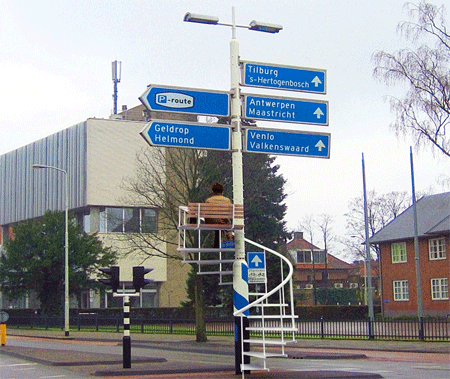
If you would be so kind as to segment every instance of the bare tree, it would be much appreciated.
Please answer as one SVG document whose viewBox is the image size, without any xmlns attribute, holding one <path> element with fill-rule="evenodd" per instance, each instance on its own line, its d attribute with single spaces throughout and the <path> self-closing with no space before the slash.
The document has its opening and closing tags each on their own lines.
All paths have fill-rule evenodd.
<svg viewBox="0 0 450 379">
<path fill-rule="evenodd" d="M 445 11 L 443 6 L 439 7 L 422 1 L 418 5 L 406 2 L 405 6 L 408 10 L 411 21 L 399 23 L 398 29 L 409 41 L 413 42 L 413 47 L 403 49 L 391 54 L 383 51 L 375 53 L 373 58 L 376 66 L 374 72 L 375 77 L 389 85 L 405 83 L 409 88 L 404 98 L 400 99 L 392 97 L 390 101 L 391 109 L 395 114 L 395 121 L 390 125 L 399 133 L 412 135 L 416 140 L 417 147 L 430 143 L 445 155 L 450 157 L 450 141 L 449 136 L 446 132 L 450 125 L 450 36 L 446 28 L 444 15 Z"/>
<path fill-rule="evenodd" d="M 370 236 L 374 234 L 394 219 L 407 208 L 410 206 L 411 200 L 407 192 L 398 192 L 394 191 L 385 194 L 379 195 L 374 191 L 368 191 L 367 196 L 368 214 L 369 232 Z M 349 211 L 345 214 L 347 221 L 346 225 L 347 233 L 347 237 L 342 239 L 341 242 L 348 247 L 348 254 L 356 259 L 362 259 L 365 255 L 365 248 L 363 244 L 365 240 L 364 202 L 363 196 L 350 199 L 348 206 Z M 377 256 L 380 254 L 376 251 Z"/>
</svg>

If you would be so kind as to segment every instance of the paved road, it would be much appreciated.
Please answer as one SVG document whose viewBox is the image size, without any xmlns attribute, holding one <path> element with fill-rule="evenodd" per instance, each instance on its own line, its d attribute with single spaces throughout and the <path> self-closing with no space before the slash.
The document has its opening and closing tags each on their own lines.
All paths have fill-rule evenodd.
<svg viewBox="0 0 450 379">
<path fill-rule="evenodd" d="M 132 334 L 132 355 L 133 361 L 131 369 L 122 369 L 122 356 L 121 335 L 116 333 L 72 333 L 70 340 L 62 338 L 62 333 L 18 330 L 11 330 L 8 334 L 7 346 L 0 348 L 0 351 L 17 354 L 28 359 L 29 368 L 42 366 L 49 370 L 56 369 L 54 377 L 67 378 L 85 378 L 91 373 L 106 378 L 120 377 L 125 378 L 214 378 L 218 379 L 237 377 L 234 373 L 234 351 L 232 338 L 210 338 L 208 342 L 200 344 L 195 342 L 193 336 Z M 268 362 L 271 372 L 253 372 L 248 378 L 333 378 L 437 379 L 446 379 L 450 378 L 449 343 L 393 342 L 361 341 L 301 340 L 298 344 L 288 349 L 291 359 L 273 359 Z M 0 354 L 0 364 L 6 359 L 13 359 L 5 354 Z M 53 364 L 68 364 L 67 369 L 51 366 Z M 22 378 L 37 378 L 40 376 L 22 376 Z M 29 336 L 12 336 L 12 334 L 24 334 Z M 10 366 L 18 368 L 22 366 Z"/>
</svg>

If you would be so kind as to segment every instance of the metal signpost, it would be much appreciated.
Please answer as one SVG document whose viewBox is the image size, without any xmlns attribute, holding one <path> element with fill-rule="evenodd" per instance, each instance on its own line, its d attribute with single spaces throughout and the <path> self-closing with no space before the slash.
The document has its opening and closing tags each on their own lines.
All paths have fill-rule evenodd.
<svg viewBox="0 0 450 379">
<path fill-rule="evenodd" d="M 178 122 L 171 121 L 167 122 L 162 120 L 155 120 L 145 125 L 141 133 L 142 137 L 152 146 L 178 147 L 187 148 L 225 150 L 231 150 L 230 128 L 227 126 L 213 126 L 209 124 Z"/>
<path fill-rule="evenodd" d="M 255 62 L 241 61 L 242 65 L 242 85 L 246 86 L 285 90 L 322 94 L 326 94 L 326 70 L 273 64 Z"/>
<path fill-rule="evenodd" d="M 247 128 L 245 132 L 245 151 L 249 152 L 298 156 L 321 158 L 329 158 L 330 154 L 330 141 L 331 137 L 329 133 L 322 133 L 300 132 L 284 130 L 277 130 L 257 128 Z"/>
<path fill-rule="evenodd" d="M 157 111 L 189 113 L 201 115 L 207 115 L 223 117 L 228 117 L 230 114 L 230 94 L 227 92 L 223 92 L 210 90 L 194 89 L 167 86 L 149 85 L 147 89 L 139 99 L 149 110 Z"/>
<path fill-rule="evenodd" d="M 328 101 L 323 101 L 311 100 L 294 98 L 278 97 L 273 97 L 258 95 L 244 95 L 244 118 L 273 121 L 310 124 L 328 126 Z"/>
<path fill-rule="evenodd" d="M 243 61 L 239 61 L 239 43 L 236 37 L 236 27 L 262 32 L 277 33 L 283 29 L 281 25 L 258 22 L 254 20 L 248 25 L 236 24 L 233 6 L 231 23 L 219 22 L 218 17 L 186 13 L 183 21 L 213 25 L 223 25 L 232 27 L 232 37 L 230 43 L 231 89 L 226 92 L 166 86 L 150 85 L 139 99 L 150 111 L 175 112 L 222 117 L 229 117 L 231 127 L 215 126 L 204 124 L 154 120 L 145 126 L 141 134 L 150 145 L 188 148 L 232 150 L 233 203 L 244 204 L 242 154 L 243 150 L 248 152 L 329 158 L 330 154 L 330 134 L 322 133 L 307 133 L 249 128 L 245 130 L 247 146 L 243 147 L 242 118 L 328 126 L 328 102 L 302 99 L 256 95 L 245 95 L 242 103 L 240 85 L 321 94 L 326 94 L 326 70 Z M 233 268 L 233 292 L 235 323 L 235 360 L 236 374 L 241 374 L 241 364 L 249 363 L 249 357 L 241 354 L 241 336 L 245 341 L 249 336 L 248 326 L 249 304 L 248 295 L 249 269 L 256 270 L 254 280 L 265 280 L 265 256 L 258 255 L 263 253 L 247 253 L 252 259 L 247 263 L 245 249 L 244 220 L 238 218 L 233 221 L 239 228 L 234 229 L 235 254 Z M 250 345 L 245 342 L 242 347 L 246 352 Z"/>
</svg>

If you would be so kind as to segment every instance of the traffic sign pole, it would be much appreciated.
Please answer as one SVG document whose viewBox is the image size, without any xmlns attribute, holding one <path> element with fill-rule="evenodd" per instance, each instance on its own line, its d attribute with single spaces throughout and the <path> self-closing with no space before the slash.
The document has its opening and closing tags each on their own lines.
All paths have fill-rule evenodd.
<svg viewBox="0 0 450 379">
<path fill-rule="evenodd" d="M 236 36 L 235 11 L 233 6 L 232 19 L 232 38 L 230 42 L 231 90 L 232 95 L 231 102 L 232 147 L 232 165 L 233 187 L 233 200 L 235 204 L 244 204 L 243 185 L 242 143 L 241 124 L 240 76 L 239 51 L 239 43 Z M 235 259 L 233 265 L 233 275 L 234 313 L 238 311 L 249 304 L 248 283 L 245 279 L 247 278 L 248 268 L 245 256 L 245 246 L 244 219 L 235 219 L 234 224 L 243 227 L 235 229 Z M 242 363 L 241 341 L 248 325 L 248 318 L 243 315 L 239 317 L 235 317 L 235 370 L 236 374 L 241 374 L 241 364 L 250 363 L 250 357 L 246 356 Z M 244 344 L 244 350 L 250 350 L 248 344 Z"/>
</svg>

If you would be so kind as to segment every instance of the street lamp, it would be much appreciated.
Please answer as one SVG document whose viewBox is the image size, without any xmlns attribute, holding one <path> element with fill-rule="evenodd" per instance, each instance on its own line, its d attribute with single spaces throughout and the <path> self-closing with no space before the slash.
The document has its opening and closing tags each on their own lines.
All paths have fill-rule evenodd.
<svg viewBox="0 0 450 379">
<path fill-rule="evenodd" d="M 65 336 L 69 336 L 70 325 L 69 320 L 69 256 L 68 228 L 68 175 L 66 170 L 53 166 L 38 164 L 33 164 L 33 169 L 52 169 L 60 172 L 64 174 L 65 180 L 65 255 L 64 253 L 65 261 L 64 265 L 65 267 L 65 280 L 64 278 L 65 285 L 64 289 L 65 293 L 64 310 L 64 324 Z"/>
<path fill-rule="evenodd" d="M 232 6 L 232 23 L 227 23 L 219 22 L 218 17 L 188 13 L 185 14 L 184 21 L 204 24 L 230 26 L 232 27 L 232 38 L 230 42 L 231 86 L 231 115 L 232 145 L 232 165 L 233 187 L 233 202 L 236 204 L 244 204 L 243 189 L 242 141 L 241 124 L 240 70 L 239 53 L 239 43 L 236 37 L 236 27 L 270 33 L 277 33 L 282 29 L 282 25 L 264 23 L 253 20 L 249 25 L 237 25 L 235 21 L 235 10 Z M 236 297 L 240 301 L 235 301 L 234 308 L 234 314 L 245 307 L 249 304 L 248 297 L 248 283 L 245 281 L 242 268 L 247 266 L 245 258 L 245 250 L 244 219 L 235 219 L 233 224 L 242 227 L 235 229 L 235 257 L 233 267 L 233 289 Z M 236 368 L 236 374 L 240 374 L 240 361 L 241 354 L 238 354 L 240 341 L 240 333 L 238 332 L 239 337 L 235 340 L 236 358 L 235 366 Z M 241 330 L 241 317 L 235 317 L 236 330 Z M 242 321 L 248 323 L 247 316 Z M 244 314 L 248 315 L 248 309 Z"/>
</svg>

